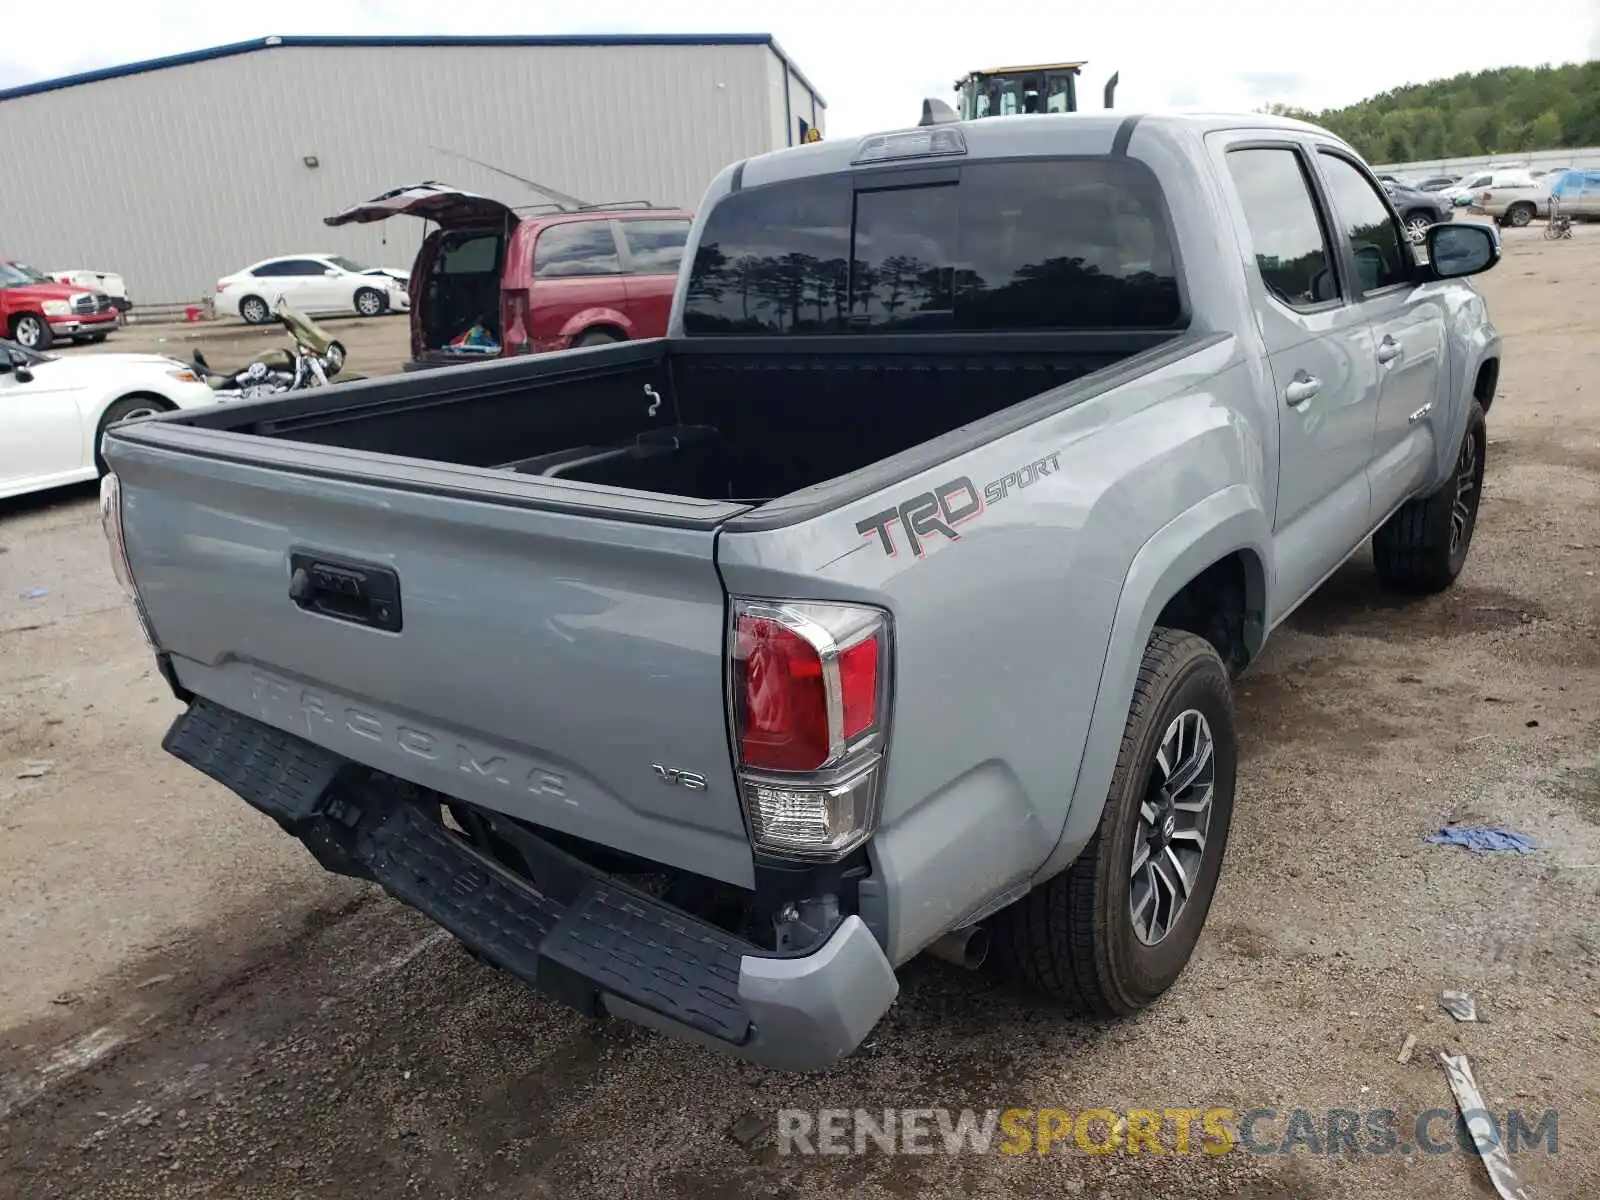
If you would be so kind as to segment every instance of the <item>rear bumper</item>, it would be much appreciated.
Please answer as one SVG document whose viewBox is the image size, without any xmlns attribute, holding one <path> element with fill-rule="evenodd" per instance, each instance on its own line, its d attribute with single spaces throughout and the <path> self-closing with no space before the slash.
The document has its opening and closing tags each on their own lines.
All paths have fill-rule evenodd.
<svg viewBox="0 0 1600 1200">
<path fill-rule="evenodd" d="M 230 789 L 302 841 L 325 868 L 369 880 L 444 927 L 481 956 L 551 997 L 594 1017 L 617 1016 L 774 1068 L 804 1071 L 824 1068 L 855 1050 L 896 997 L 898 982 L 881 946 L 858 916 L 848 916 L 821 945 L 805 953 L 778 956 L 594 869 L 527 831 L 516 831 L 514 845 L 528 865 L 527 880 L 484 857 L 397 788 L 374 783 L 340 755 L 199 698 L 174 724 L 162 744 L 173 755 Z"/>
</svg>

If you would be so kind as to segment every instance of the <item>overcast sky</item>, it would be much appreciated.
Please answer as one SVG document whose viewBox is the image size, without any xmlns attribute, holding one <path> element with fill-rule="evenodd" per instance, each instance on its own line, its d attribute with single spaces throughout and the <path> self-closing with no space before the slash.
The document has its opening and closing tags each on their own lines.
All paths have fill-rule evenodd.
<svg viewBox="0 0 1600 1200">
<path fill-rule="evenodd" d="M 969 69 L 1056 60 L 1087 60 L 1083 84 L 1092 104 L 1112 71 L 1120 71 L 1117 108 L 1251 109 L 1272 100 L 1318 109 L 1347 103 L 1394 86 L 1490 67 L 1600 58 L 1600 0 L 1542 0 L 1520 5 L 1491 0 L 1403 6 L 1391 0 L 1212 0 L 1200 3 L 1171 0 L 1056 0 L 921 0 L 603 0 L 595 4 L 517 0 L 472 6 L 429 0 L 277 0 L 270 4 L 206 3 L 202 0 L 117 0 L 46 17 L 49 7 L 33 9 L 38 20 L 7 21 L 0 43 L 0 87 L 269 34 L 521 34 L 608 32 L 761 32 L 773 34 L 827 100 L 829 134 L 852 134 L 913 123 L 927 94 L 949 99 L 952 81 Z"/>
</svg>

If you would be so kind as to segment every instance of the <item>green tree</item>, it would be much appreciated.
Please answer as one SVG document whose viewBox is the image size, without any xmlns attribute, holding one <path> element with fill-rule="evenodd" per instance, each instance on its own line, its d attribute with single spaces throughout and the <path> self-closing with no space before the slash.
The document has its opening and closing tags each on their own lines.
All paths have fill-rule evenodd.
<svg viewBox="0 0 1600 1200">
<path fill-rule="evenodd" d="M 1508 67 L 1398 87 L 1345 107 L 1315 113 L 1287 104 L 1267 104 L 1262 111 L 1313 121 L 1337 133 L 1373 162 L 1398 162 L 1558 148 L 1579 148 L 1600 145 L 1600 60 L 1582 63 L 1532 68 Z"/>
</svg>

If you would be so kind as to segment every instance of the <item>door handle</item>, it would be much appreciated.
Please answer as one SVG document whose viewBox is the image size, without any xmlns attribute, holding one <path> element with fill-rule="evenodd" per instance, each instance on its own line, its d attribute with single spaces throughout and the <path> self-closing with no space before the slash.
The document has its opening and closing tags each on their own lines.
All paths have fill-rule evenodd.
<svg viewBox="0 0 1600 1200">
<path fill-rule="evenodd" d="M 1376 356 L 1379 363 L 1386 364 L 1398 359 L 1403 354 L 1403 347 L 1390 336 L 1386 336 L 1377 348 Z"/>
<path fill-rule="evenodd" d="M 1290 406 L 1297 407 L 1306 403 L 1319 393 L 1321 386 L 1321 380 L 1302 371 L 1297 373 L 1285 389 L 1285 399 Z"/>
</svg>

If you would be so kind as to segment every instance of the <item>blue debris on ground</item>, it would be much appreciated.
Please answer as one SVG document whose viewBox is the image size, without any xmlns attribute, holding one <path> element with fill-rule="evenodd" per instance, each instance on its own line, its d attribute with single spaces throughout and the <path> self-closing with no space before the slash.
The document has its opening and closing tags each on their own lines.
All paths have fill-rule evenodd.
<svg viewBox="0 0 1600 1200">
<path fill-rule="evenodd" d="M 26 590 L 20 594 L 22 599 L 32 600 L 43 598 L 49 595 L 49 588 L 36 587 Z"/>
<path fill-rule="evenodd" d="M 1431 844 L 1461 846 L 1479 854 L 1506 853 L 1528 854 L 1537 848 L 1532 839 L 1527 836 L 1504 829 L 1487 827 L 1448 827 L 1425 838 Z"/>
</svg>

